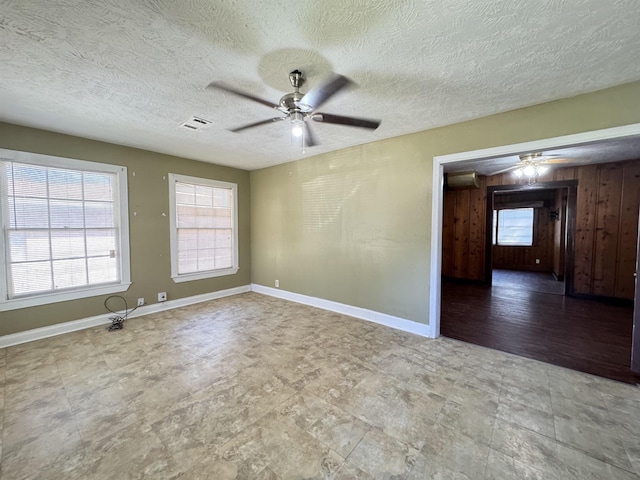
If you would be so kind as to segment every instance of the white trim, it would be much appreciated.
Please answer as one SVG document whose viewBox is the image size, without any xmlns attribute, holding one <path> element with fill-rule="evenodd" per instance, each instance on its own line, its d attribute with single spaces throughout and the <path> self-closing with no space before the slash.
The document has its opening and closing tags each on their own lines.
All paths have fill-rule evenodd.
<svg viewBox="0 0 640 480">
<path fill-rule="evenodd" d="M 220 181 L 206 178 L 195 177 L 171 173 L 168 175 L 170 210 L 169 220 L 170 224 L 170 243 L 171 277 L 175 283 L 204 279 L 236 274 L 239 270 L 238 197 L 238 185 L 235 183 Z M 233 261 L 232 266 L 228 268 L 196 272 L 185 274 L 178 274 L 178 245 L 176 215 L 176 190 L 175 186 L 177 182 L 199 185 L 222 189 L 228 189 L 232 191 L 233 210 L 232 215 L 233 229 L 232 233 L 233 237 Z"/>
<path fill-rule="evenodd" d="M 640 135 L 640 123 L 633 124 L 533 141 L 438 156 L 433 158 L 432 199 L 431 254 L 429 324 L 429 336 L 437 338 L 440 334 L 441 282 L 442 231 L 442 221 L 444 165 L 464 161 L 486 159 L 535 151 L 593 143 L 600 141 L 631 136 Z"/>
<path fill-rule="evenodd" d="M 50 291 L 40 294 L 8 299 L 7 282 L 7 264 L 5 252 L 6 248 L 3 229 L 7 227 L 0 224 L 0 311 L 5 311 L 91 297 L 92 296 L 117 293 L 127 291 L 131 284 L 130 265 L 128 190 L 127 167 L 123 166 L 29 152 L 5 149 L 0 149 L 0 160 L 22 163 L 47 167 L 55 167 L 90 172 L 108 173 L 115 175 L 115 194 L 114 205 L 116 226 L 119 242 L 116 246 L 120 277 L 119 282 L 106 285 L 89 285 L 57 291 Z M 0 221 L 4 221 L 4 212 L 0 212 Z"/>
<path fill-rule="evenodd" d="M 219 269 L 217 270 L 199 272 L 177 275 L 179 276 L 170 276 L 175 283 L 179 283 L 196 280 L 236 274 L 239 269 L 234 267 L 234 268 Z"/>
<path fill-rule="evenodd" d="M 252 284 L 252 291 L 258 293 L 267 295 L 311 306 L 361 319 L 425 337 L 429 337 L 429 326 L 424 324 L 378 312 L 362 308 L 314 297 L 256 284 Z"/>
<path fill-rule="evenodd" d="M 442 245 L 443 199 L 444 173 L 444 169 L 441 163 L 437 161 L 438 157 L 435 157 L 433 163 L 432 209 L 430 273 L 429 294 L 429 338 L 437 338 L 440 334 L 441 294 Z"/>
<path fill-rule="evenodd" d="M 104 285 L 96 285 L 73 289 L 66 291 L 54 292 L 26 297 L 7 300 L 0 302 L 0 311 L 7 311 L 42 305 L 98 296 L 120 293 L 128 290 L 132 282 L 122 283 Z"/>
<path fill-rule="evenodd" d="M 113 315 L 111 312 L 99 315 L 40 328 L 39 328 L 0 337 L 0 348 L 3 348 L 81 330 L 111 323 L 109 317 Z M 251 285 L 245 285 L 224 290 L 172 300 L 166 302 L 148 305 L 140 307 L 130 314 L 128 318 L 133 318 L 194 304 L 217 299 L 238 294 L 251 292 Z"/>
<path fill-rule="evenodd" d="M 592 143 L 600 141 L 631 136 L 640 135 L 640 123 L 628 125 L 556 137 L 514 144 L 462 152 L 434 157 L 441 164 L 452 163 L 470 160 L 479 160 L 485 158 L 495 158 L 544 149 L 561 148 L 570 147 Z"/>
</svg>

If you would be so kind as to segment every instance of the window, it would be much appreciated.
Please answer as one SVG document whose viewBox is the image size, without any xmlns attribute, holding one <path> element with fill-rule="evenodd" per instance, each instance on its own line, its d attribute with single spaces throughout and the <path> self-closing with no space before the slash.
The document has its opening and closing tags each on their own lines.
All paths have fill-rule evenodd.
<svg viewBox="0 0 640 480">
<path fill-rule="evenodd" d="M 237 184 L 173 174 L 169 174 L 171 213 L 171 257 L 172 277 L 175 282 L 180 282 L 233 274 L 238 272 L 237 191 Z"/>
<path fill-rule="evenodd" d="M 533 232 L 534 208 L 517 208 L 515 209 L 508 209 L 494 210 L 493 221 L 493 245 L 516 246 L 533 246 Z"/>
<path fill-rule="evenodd" d="M 128 221 L 126 199 L 126 168 L 96 163 L 0 149 L 0 218 L 2 226 L 0 271 L 0 310 L 8 310 L 124 291 L 129 285 Z"/>
</svg>

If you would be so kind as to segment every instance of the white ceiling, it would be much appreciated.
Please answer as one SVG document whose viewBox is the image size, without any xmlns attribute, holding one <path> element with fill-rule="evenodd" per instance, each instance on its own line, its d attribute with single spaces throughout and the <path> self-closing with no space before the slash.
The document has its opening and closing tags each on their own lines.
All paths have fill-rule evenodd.
<svg viewBox="0 0 640 480">
<path fill-rule="evenodd" d="M 235 134 L 226 129 L 275 116 L 273 109 L 203 87 L 216 79 L 276 103 L 284 93 L 291 91 L 287 73 L 298 68 L 309 78 L 303 92 L 333 71 L 346 75 L 358 83 L 358 88 L 338 93 L 320 109 L 329 113 L 383 119 L 377 131 L 315 123 L 314 134 L 321 145 L 307 149 L 307 156 L 588 92 L 640 79 L 640 11 L 637 0 L 298 0 L 193 0 L 178 2 L 171 0 L 55 0 L 1 0 L 0 5 L 0 120 L 246 169 L 254 169 L 302 158 L 301 150 L 291 147 L 288 127 L 281 121 Z M 202 131 L 194 132 L 177 126 L 195 114 L 214 123 Z"/>
</svg>

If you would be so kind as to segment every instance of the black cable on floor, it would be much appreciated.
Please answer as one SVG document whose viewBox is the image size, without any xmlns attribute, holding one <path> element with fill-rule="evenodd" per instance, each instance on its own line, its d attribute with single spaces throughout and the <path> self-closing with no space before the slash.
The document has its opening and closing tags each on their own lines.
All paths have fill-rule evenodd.
<svg viewBox="0 0 640 480">
<path fill-rule="evenodd" d="M 129 314 L 134 311 L 139 307 L 137 306 L 133 308 L 134 309 L 129 310 L 126 300 L 123 296 L 117 295 L 111 295 L 105 299 L 104 304 L 105 308 L 114 315 L 108 318 L 113 322 L 107 329 L 107 330 L 111 331 L 123 329 L 124 322 L 127 320 Z M 120 299 L 124 305 L 124 313 L 122 314 L 116 310 L 112 309 L 109 305 L 109 299 Z"/>
</svg>

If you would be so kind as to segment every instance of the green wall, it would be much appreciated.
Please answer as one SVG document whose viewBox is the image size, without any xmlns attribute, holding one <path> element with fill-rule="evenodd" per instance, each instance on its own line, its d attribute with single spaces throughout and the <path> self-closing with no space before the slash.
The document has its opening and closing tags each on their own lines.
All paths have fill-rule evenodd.
<svg viewBox="0 0 640 480">
<path fill-rule="evenodd" d="M 0 148 L 12 149 L 128 166 L 129 182 L 130 232 L 132 287 L 124 294 L 132 306 L 139 296 L 154 304 L 158 291 L 167 291 L 170 300 L 255 283 L 271 287 L 278 278 L 281 289 L 360 307 L 427 324 L 429 304 L 429 268 L 432 167 L 433 156 L 504 145 L 629 124 L 640 123 L 640 81 L 589 94 L 342 150 L 264 169 L 250 172 L 56 133 L 0 123 Z M 170 172 L 238 183 L 239 192 L 240 246 L 240 269 L 237 275 L 177 284 L 170 279 L 168 195 L 166 176 Z M 103 296 L 0 313 L 0 336 L 104 313 Z"/>
<path fill-rule="evenodd" d="M 131 276 L 132 284 L 127 292 L 122 293 L 130 306 L 134 306 L 138 297 L 144 297 L 147 303 L 157 303 L 157 292 L 166 291 L 170 300 L 251 284 L 250 249 L 250 185 L 249 172 L 241 170 L 70 136 L 8 124 L 0 122 L 0 148 L 11 149 L 125 166 L 128 170 Z M 167 176 L 168 172 L 238 183 L 239 223 L 239 257 L 240 269 L 236 275 L 181 283 L 174 283 L 170 277 L 169 204 Z M 107 295 L 10 311 L 0 312 L 0 335 L 4 335 L 106 313 L 102 306 Z"/>
<path fill-rule="evenodd" d="M 422 323 L 428 324 L 432 163 L 435 156 L 548 138 L 640 122 L 640 81 L 606 90 L 360 146 L 251 172 L 252 282 L 271 287 L 279 280 L 281 289 L 360 307 Z"/>
</svg>

